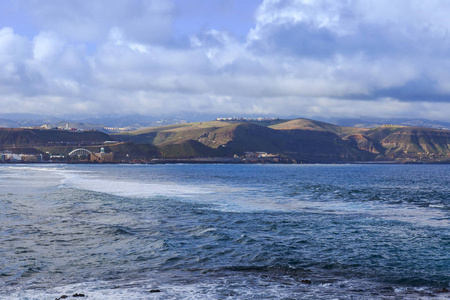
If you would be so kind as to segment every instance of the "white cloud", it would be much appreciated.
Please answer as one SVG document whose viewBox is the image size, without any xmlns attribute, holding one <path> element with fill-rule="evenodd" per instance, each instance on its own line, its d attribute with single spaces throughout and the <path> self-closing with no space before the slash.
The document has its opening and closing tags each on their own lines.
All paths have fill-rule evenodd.
<svg viewBox="0 0 450 300">
<path fill-rule="evenodd" d="M 28 37 L 7 27 L 0 29 L 0 93 L 5 111 L 44 112 L 49 109 L 56 114 L 71 113 L 174 113 L 178 111 L 197 111 L 221 114 L 264 114 L 314 116 L 357 116 L 361 115 L 424 116 L 446 119 L 450 112 L 447 97 L 450 93 L 450 62 L 447 58 L 450 50 L 450 39 L 446 36 L 450 28 L 450 22 L 446 16 L 450 3 L 437 0 L 422 1 L 304 0 L 265 0 L 255 13 L 255 23 L 244 41 L 232 31 L 226 31 L 197 28 L 181 38 L 173 30 L 172 24 L 177 16 L 175 5 L 168 1 L 145 0 L 119 1 L 112 4 L 106 1 L 19 1 L 19 6 L 28 12 L 38 25 L 37 34 Z"/>
<path fill-rule="evenodd" d="M 389 89 L 393 93 L 390 97 L 397 97 L 401 100 L 441 101 L 439 87 L 444 79 L 448 79 L 450 74 L 446 72 L 438 74 L 435 70 L 449 67 L 446 58 L 450 45 L 447 35 L 450 28 L 450 22 L 441 11 L 450 6 L 446 1 L 432 1 L 425 3 L 418 1 L 339 1 L 265 0 L 256 13 L 256 24 L 249 34 L 249 45 L 257 55 L 279 56 L 279 61 L 286 61 L 287 57 L 297 63 L 302 62 L 312 65 L 317 62 L 321 70 L 320 74 L 327 74 L 327 87 L 322 96 L 331 96 L 326 91 L 342 85 L 360 87 L 362 98 L 376 98 L 375 94 Z M 402 93 L 395 94 L 393 90 L 408 89 L 413 82 L 426 82 L 430 85 L 422 84 L 423 90 L 414 92 L 422 97 L 413 98 L 409 97 L 402 98 Z M 310 75 L 311 82 L 324 79 L 313 69 L 303 69 L 299 72 L 301 77 Z M 355 97 L 354 89 L 350 88 L 348 94 L 336 93 L 335 97 Z"/>
<path fill-rule="evenodd" d="M 12 28 L 5 27 L 5 28 L 0 29 L 0 63 L 13 62 L 19 61 L 26 57 L 30 55 L 29 48 L 29 43 L 27 39 L 19 35 L 15 34 Z"/>
<path fill-rule="evenodd" d="M 33 42 L 34 46 L 33 51 L 34 55 L 34 59 L 39 61 L 41 60 L 50 59 L 61 52 L 64 48 L 65 42 L 57 38 L 53 33 L 49 32 L 43 32 L 34 38 Z"/>
<path fill-rule="evenodd" d="M 234 38 L 229 34 L 225 32 L 221 32 L 213 30 L 206 33 L 207 36 L 215 40 L 219 44 L 216 46 L 207 46 L 206 54 L 208 58 L 215 67 L 221 68 L 232 63 L 239 58 L 245 58 L 246 54 L 244 47 L 245 46 L 241 44 Z"/>
</svg>

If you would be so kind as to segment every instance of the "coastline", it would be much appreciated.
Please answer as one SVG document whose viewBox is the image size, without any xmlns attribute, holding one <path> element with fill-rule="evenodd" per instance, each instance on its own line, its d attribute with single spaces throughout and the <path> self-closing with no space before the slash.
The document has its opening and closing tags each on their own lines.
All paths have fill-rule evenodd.
<svg viewBox="0 0 450 300">
<path fill-rule="evenodd" d="M 290 160 L 277 161 L 269 160 L 246 160 L 231 158 L 222 158 L 218 157 L 212 158 L 204 158 L 201 157 L 197 158 L 182 158 L 160 159 L 154 159 L 147 161 L 122 161 L 106 162 L 84 161 L 30 161 L 0 162 L 0 165 L 17 165 L 24 164 L 22 165 L 37 164 L 63 164 L 102 165 L 132 164 L 145 164 L 149 165 L 164 164 L 245 164 L 290 164 L 294 165 L 299 164 L 315 165 L 320 164 L 324 165 L 331 164 L 335 165 L 338 164 L 342 165 L 347 164 L 365 164 L 372 165 L 376 164 L 381 165 L 396 165 L 409 164 L 420 165 L 441 164 L 443 165 L 450 164 L 450 161 L 333 161 L 311 162 L 305 162 Z"/>
</svg>

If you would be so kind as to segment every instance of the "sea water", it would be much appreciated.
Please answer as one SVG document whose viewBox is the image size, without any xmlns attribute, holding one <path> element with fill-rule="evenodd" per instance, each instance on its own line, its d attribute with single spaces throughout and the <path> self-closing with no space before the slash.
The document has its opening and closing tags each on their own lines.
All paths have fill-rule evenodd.
<svg viewBox="0 0 450 300">
<path fill-rule="evenodd" d="M 140 165 L 62 165 L 0 165 L 0 299 L 50 299 L 81 294 L 90 299 L 449 299 L 450 279 L 450 165 Z"/>
</svg>

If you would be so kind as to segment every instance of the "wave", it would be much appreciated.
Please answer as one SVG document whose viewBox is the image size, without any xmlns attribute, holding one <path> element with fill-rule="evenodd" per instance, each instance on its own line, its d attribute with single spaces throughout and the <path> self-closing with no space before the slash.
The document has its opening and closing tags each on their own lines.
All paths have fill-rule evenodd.
<svg viewBox="0 0 450 300">
<path fill-rule="evenodd" d="M 128 299 L 326 299 L 330 298 L 351 299 L 447 299 L 448 293 L 444 288 L 420 287 L 409 287 L 379 283 L 363 279 L 347 279 L 335 277 L 323 278 L 298 277 L 287 275 L 277 275 L 258 270 L 233 270 L 226 272 L 211 270 L 202 274 L 181 271 L 176 274 L 166 274 L 154 275 L 152 279 L 138 279 L 86 282 L 71 284 L 44 289 L 32 289 L 16 291 L 5 295 L 0 295 L 0 299 L 59 299 L 63 298 L 74 299 L 77 294 L 92 300 L 109 299 L 123 300 Z M 164 276 L 169 277 L 173 276 L 176 280 L 169 282 Z"/>
<path fill-rule="evenodd" d="M 77 169 L 71 166 L 63 165 L 53 165 L 49 167 L 42 165 L 34 166 L 9 166 L 13 170 L 19 171 L 8 175 L 31 177 L 27 173 L 36 177 L 40 182 L 26 181 L 26 185 L 35 187 L 42 183 L 40 179 L 44 173 L 49 179 L 43 183 L 51 185 L 55 182 L 54 178 L 58 178 L 57 185 L 61 188 L 73 188 L 124 197 L 141 198 L 151 198 L 160 196 L 179 199 L 208 205 L 203 208 L 227 212 L 262 212 L 266 211 L 279 212 L 301 212 L 349 215 L 357 214 L 370 216 L 387 220 L 406 222 L 427 226 L 444 227 L 449 227 L 448 209 L 437 203 L 430 203 L 430 205 L 416 205 L 403 201 L 397 203 L 389 202 L 384 199 L 367 201 L 363 196 L 360 202 L 356 199 L 336 196 L 335 189 L 317 194 L 311 192 L 310 188 L 297 189 L 295 194 L 283 193 L 283 187 L 276 187 L 282 190 L 273 190 L 269 188 L 243 183 L 235 184 L 227 182 L 216 183 L 202 182 L 200 179 L 193 184 L 189 182 L 182 182 L 156 181 L 153 177 L 152 181 L 148 181 L 131 177 L 114 178 L 125 166 L 115 166 L 114 171 L 99 173 L 92 166 L 87 169 Z M 354 193 L 359 190 L 350 190 Z M 320 186 L 316 187 L 324 189 Z"/>
<path fill-rule="evenodd" d="M 131 181 L 104 178 L 100 178 L 95 176 L 83 176 L 70 172 L 68 172 L 63 174 L 65 178 L 61 181 L 61 187 L 80 189 L 109 194 L 122 197 L 147 198 L 158 196 L 173 197 L 187 197 L 195 195 L 206 194 L 212 193 L 213 191 L 206 187 L 202 187 L 191 185 L 166 182 L 149 183 L 147 182 Z"/>
</svg>

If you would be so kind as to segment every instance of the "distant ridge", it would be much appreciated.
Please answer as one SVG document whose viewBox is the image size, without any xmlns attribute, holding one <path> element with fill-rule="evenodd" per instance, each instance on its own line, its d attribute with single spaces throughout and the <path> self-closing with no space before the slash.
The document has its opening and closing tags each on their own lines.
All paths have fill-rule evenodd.
<svg viewBox="0 0 450 300">
<path fill-rule="evenodd" d="M 262 122 L 249 122 L 221 121 L 201 122 L 141 129 L 136 131 L 113 136 L 118 139 L 138 143 L 147 143 L 159 146 L 184 143 L 190 140 L 199 142 L 208 147 L 217 150 L 216 154 L 228 156 L 234 154 L 241 154 L 246 151 L 262 151 L 279 153 L 306 162 L 321 162 L 368 161 L 372 160 L 413 162 L 424 161 L 437 161 L 444 162 L 450 160 L 450 131 L 429 128 L 400 126 L 383 126 L 373 129 L 350 127 L 343 127 L 324 122 L 307 119 L 294 119 L 290 120 L 278 120 L 266 123 Z"/>
<path fill-rule="evenodd" d="M 58 117 L 33 114 L 16 114 L 0 113 L 0 127 L 39 127 L 45 124 L 55 127 L 59 124 L 71 123 L 78 124 L 84 123 L 85 129 L 96 129 L 105 127 L 122 128 L 127 128 L 127 130 L 136 130 L 142 128 L 155 127 L 176 124 L 181 124 L 193 122 L 200 122 L 204 120 L 216 120 L 241 122 L 246 121 L 257 121 L 261 125 L 270 126 L 282 122 L 282 118 L 272 117 L 259 117 L 255 116 L 247 117 L 226 117 L 218 118 L 214 115 L 204 114 L 196 114 L 188 113 L 173 115 L 146 116 L 142 115 L 120 115 L 86 116 L 62 116 Z M 385 125 L 407 126 L 414 127 L 425 127 L 437 129 L 450 130 L 450 121 L 444 121 L 413 118 L 377 118 L 371 117 L 349 118 L 332 118 L 326 119 L 319 117 L 313 119 L 344 127 L 373 128 Z"/>
<path fill-rule="evenodd" d="M 103 132 L 93 131 L 88 131 L 72 132 L 64 130 L 29 129 L 17 128 L 0 128 L 0 144 L 2 148 L 13 147 L 41 147 L 49 144 L 78 143 L 102 143 L 111 139 L 111 137 Z"/>
<path fill-rule="evenodd" d="M 261 120 L 240 122 L 240 120 L 199 122 L 144 128 L 119 134 L 110 135 L 97 131 L 86 131 L 72 132 L 65 130 L 25 129 L 0 128 L 0 148 L 5 149 L 13 147 L 34 148 L 38 151 L 52 152 L 52 149 L 58 149 L 58 153 L 68 152 L 71 145 L 101 145 L 106 141 L 118 141 L 113 145 L 109 144 L 104 147 L 110 151 L 117 152 L 118 157 L 148 160 L 154 158 L 234 157 L 242 157 L 249 152 L 260 152 L 272 154 L 293 161 L 311 163 L 386 161 L 399 162 L 438 162 L 445 163 L 450 162 L 450 131 L 438 129 L 419 127 L 384 125 L 374 128 L 344 127 L 320 121 L 299 118 L 287 120 Z"/>
<path fill-rule="evenodd" d="M 407 119 L 403 118 L 399 119 L 387 118 L 363 118 L 359 119 L 340 119 L 329 121 L 332 123 L 341 126 L 349 127 L 368 128 L 374 128 L 379 127 L 385 125 L 404 126 L 415 127 L 424 127 L 438 129 L 446 130 L 450 130 L 450 122 L 446 122 L 433 120 L 421 119 Z"/>
</svg>

